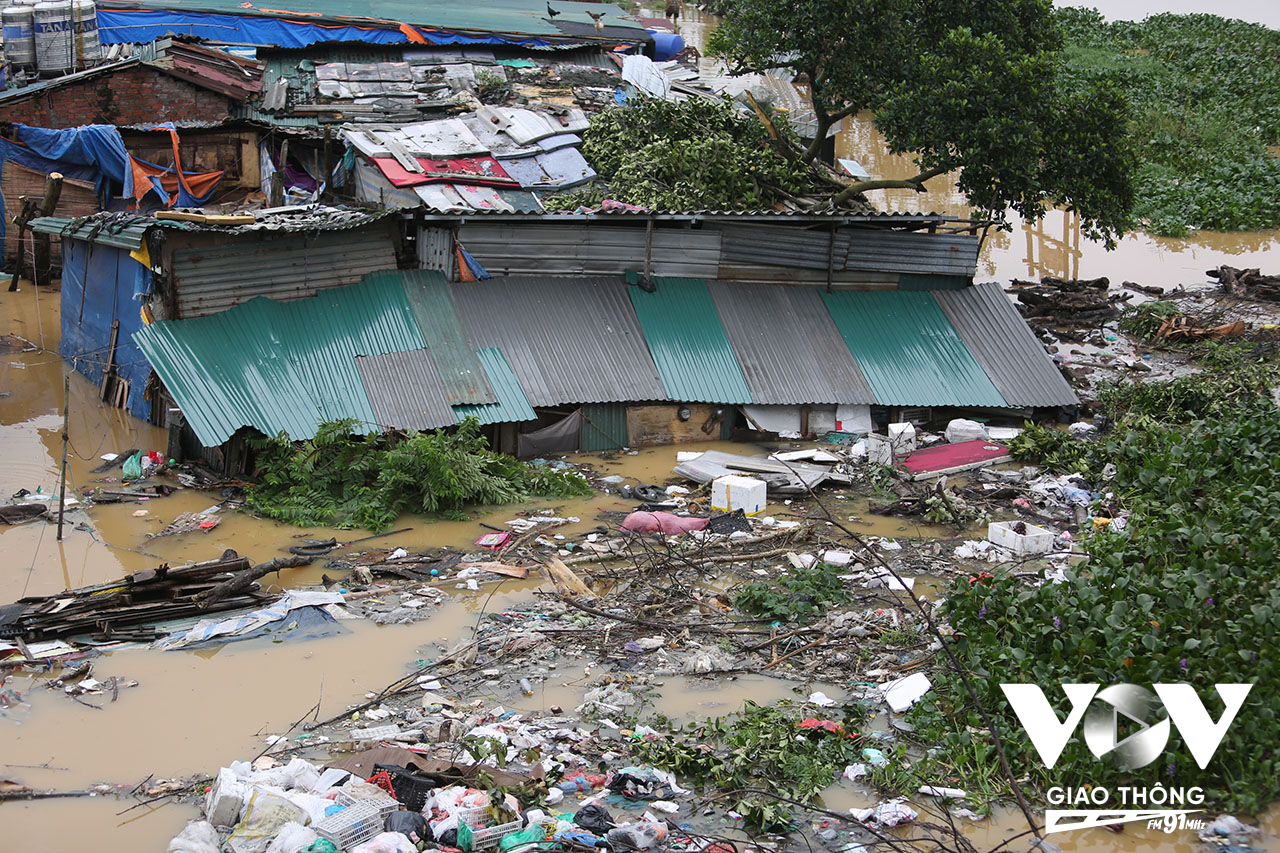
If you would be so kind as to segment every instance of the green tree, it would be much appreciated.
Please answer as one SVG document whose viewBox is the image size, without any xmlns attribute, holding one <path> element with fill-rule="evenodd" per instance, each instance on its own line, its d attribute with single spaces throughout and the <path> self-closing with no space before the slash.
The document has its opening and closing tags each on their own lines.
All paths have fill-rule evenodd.
<svg viewBox="0 0 1280 853">
<path fill-rule="evenodd" d="M 920 173 L 905 180 L 871 180 L 854 183 L 833 197 L 837 205 L 871 189 L 902 187 L 922 191 L 925 181 L 954 171 L 974 210 L 1001 222 L 1009 206 L 1031 221 L 1040 217 L 1049 205 L 1076 210 L 1088 235 L 1112 241 L 1126 228 L 1133 199 L 1131 177 L 1134 167 L 1127 99 L 1110 81 L 1066 75 L 1060 51 L 1062 36 L 1048 0 L 828 0 L 736 0 L 733 11 L 712 37 L 710 47 L 737 74 L 788 69 L 806 83 L 818 123 L 814 141 L 794 156 L 813 163 L 830 128 L 847 116 L 869 110 L 893 153 L 915 155 Z"/>
</svg>

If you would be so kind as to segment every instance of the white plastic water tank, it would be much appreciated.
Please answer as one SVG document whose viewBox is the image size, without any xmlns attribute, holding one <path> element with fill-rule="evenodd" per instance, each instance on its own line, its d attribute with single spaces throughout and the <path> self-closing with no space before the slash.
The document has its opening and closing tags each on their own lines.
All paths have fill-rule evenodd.
<svg viewBox="0 0 1280 853">
<path fill-rule="evenodd" d="M 41 75 L 48 77 L 60 76 L 70 71 L 74 63 L 74 53 L 72 47 L 72 0 L 47 0 L 36 4 L 33 8 L 34 18 L 36 64 Z"/>
<path fill-rule="evenodd" d="M 36 60 L 34 37 L 34 22 L 33 7 L 28 5 L 13 5 L 0 10 L 3 23 L 4 55 L 14 67 L 34 67 Z"/>
<path fill-rule="evenodd" d="M 96 5 L 92 0 L 72 0 L 72 24 L 73 60 L 76 68 L 84 68 L 97 64 L 101 56 Z"/>
</svg>

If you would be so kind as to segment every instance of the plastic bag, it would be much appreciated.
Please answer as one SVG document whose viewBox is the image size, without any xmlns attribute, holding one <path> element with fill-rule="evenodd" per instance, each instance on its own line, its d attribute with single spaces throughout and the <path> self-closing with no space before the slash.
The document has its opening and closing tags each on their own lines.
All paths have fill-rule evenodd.
<svg viewBox="0 0 1280 853">
<path fill-rule="evenodd" d="M 433 840 L 424 815 L 403 810 L 393 812 L 387 815 L 384 822 L 384 830 L 390 832 L 398 832 L 414 843 Z"/>
<path fill-rule="evenodd" d="M 291 822 L 283 826 L 276 837 L 267 848 L 266 853 L 298 853 L 320 839 L 313 829 L 295 822 Z"/>
<path fill-rule="evenodd" d="M 244 817 L 224 844 L 225 848 L 233 853 L 264 853 L 271 841 L 285 824 L 292 822 L 301 823 L 307 819 L 305 812 L 297 806 L 280 796 L 256 789 L 251 795 L 245 809 Z"/>
<path fill-rule="evenodd" d="M 499 848 L 504 851 L 536 843 L 546 842 L 546 832 L 540 824 L 533 824 L 521 831 L 511 833 L 499 839 Z"/>
<path fill-rule="evenodd" d="M 299 853 L 341 853 L 341 851 L 331 842 L 324 838 L 320 838 L 304 849 Z"/>
<path fill-rule="evenodd" d="M 142 478 L 142 467 L 141 465 L 142 453 L 139 451 L 130 456 L 123 464 L 122 469 L 122 478 L 125 480 L 133 480 Z"/>
<path fill-rule="evenodd" d="M 598 836 L 603 836 L 616 825 L 608 810 L 598 805 L 587 805 L 580 809 L 574 816 L 574 824 Z"/>
<path fill-rule="evenodd" d="M 417 853 L 417 848 L 402 834 L 398 832 L 384 832 L 353 848 L 351 853 Z"/>
<path fill-rule="evenodd" d="M 190 821 L 181 832 L 169 842 L 166 853 L 219 853 L 219 840 L 217 831 L 208 821 Z"/>
<path fill-rule="evenodd" d="M 980 439 L 984 440 L 988 439 L 988 433 L 986 427 L 982 424 L 972 420 L 958 418 L 950 421 L 947 426 L 944 434 L 947 441 L 951 443 L 956 443 Z"/>
</svg>

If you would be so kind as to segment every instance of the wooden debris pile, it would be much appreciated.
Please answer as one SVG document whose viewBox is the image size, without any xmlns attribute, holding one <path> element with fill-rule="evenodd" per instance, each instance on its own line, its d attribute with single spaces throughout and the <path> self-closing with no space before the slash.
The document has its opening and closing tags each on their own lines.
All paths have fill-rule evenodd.
<svg viewBox="0 0 1280 853">
<path fill-rule="evenodd" d="M 1050 323 L 1081 325 L 1100 322 L 1116 317 L 1121 306 L 1133 298 L 1133 293 L 1107 293 L 1111 282 L 1105 277 L 1089 280 L 1066 280 L 1053 277 L 1044 277 L 1039 284 L 1027 281 L 1014 280 L 1012 292 L 1024 307 L 1024 315 L 1029 319 L 1037 319 Z"/>
<path fill-rule="evenodd" d="M 259 606 L 278 597 L 260 592 L 255 581 L 266 573 L 311 562 L 302 556 L 281 558 L 251 567 L 249 560 L 228 549 L 219 559 L 177 567 L 163 566 L 135 572 L 115 582 L 76 589 L 52 595 L 23 598 L 4 610 L 0 636 L 16 637 L 32 641 L 86 634 L 99 640 L 153 639 L 159 634 L 153 627 L 136 627 L 163 621 L 219 611 Z"/>
<path fill-rule="evenodd" d="M 1272 275 L 1262 275 L 1257 268 L 1241 270 L 1224 264 L 1217 269 L 1205 271 L 1207 276 L 1218 281 L 1222 289 L 1228 294 L 1239 298 L 1258 299 L 1272 301 L 1280 301 L 1280 276 Z"/>
</svg>

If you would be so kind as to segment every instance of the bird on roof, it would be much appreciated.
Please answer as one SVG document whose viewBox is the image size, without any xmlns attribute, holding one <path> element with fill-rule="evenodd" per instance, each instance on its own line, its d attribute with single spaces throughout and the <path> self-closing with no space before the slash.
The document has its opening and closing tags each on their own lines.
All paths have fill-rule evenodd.
<svg viewBox="0 0 1280 853">
<path fill-rule="evenodd" d="M 592 18 L 597 32 L 603 32 L 604 27 L 603 18 L 605 17 L 605 13 L 598 13 L 587 10 L 586 14 Z"/>
<path fill-rule="evenodd" d="M 561 13 L 553 8 L 549 2 L 548 2 L 546 6 L 547 12 L 549 16 L 553 18 L 557 16 Z"/>
</svg>

